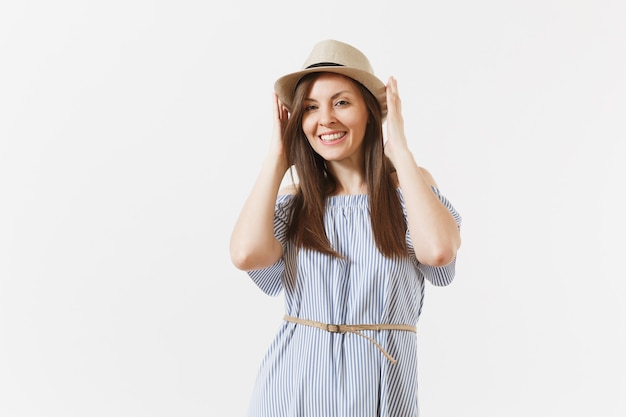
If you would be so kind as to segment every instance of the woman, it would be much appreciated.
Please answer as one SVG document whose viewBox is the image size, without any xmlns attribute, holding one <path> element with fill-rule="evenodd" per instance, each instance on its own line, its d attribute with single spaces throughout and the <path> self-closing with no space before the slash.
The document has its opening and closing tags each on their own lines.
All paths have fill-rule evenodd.
<svg viewBox="0 0 626 417">
<path fill-rule="evenodd" d="M 460 243 L 460 216 L 441 194 L 430 172 L 418 165 L 407 145 L 396 80 L 392 76 L 386 85 L 375 76 L 368 59 L 358 49 L 333 39 L 316 44 L 302 70 L 282 77 L 275 83 L 274 126 L 270 148 L 256 181 L 232 232 L 230 250 L 234 266 L 247 272 L 260 289 L 273 297 L 284 291 L 286 313 L 283 322 L 261 365 L 249 410 L 249 416 L 309 416 L 313 417 L 418 416 L 417 383 L 416 324 L 420 314 L 425 280 L 439 286 L 448 285 L 454 277 L 456 256 Z M 279 191 L 284 176 L 293 167 L 297 178 L 289 188 Z M 382 132 L 386 117 L 386 138 Z"/>
</svg>

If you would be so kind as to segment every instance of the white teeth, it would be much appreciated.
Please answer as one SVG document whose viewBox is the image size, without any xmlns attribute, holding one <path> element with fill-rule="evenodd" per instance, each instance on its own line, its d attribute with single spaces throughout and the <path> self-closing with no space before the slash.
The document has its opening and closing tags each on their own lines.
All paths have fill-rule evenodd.
<svg viewBox="0 0 626 417">
<path fill-rule="evenodd" d="M 326 135 L 322 135 L 321 134 L 320 139 L 326 142 L 334 141 L 343 137 L 344 133 L 340 132 L 339 133 L 335 133 Z"/>
</svg>

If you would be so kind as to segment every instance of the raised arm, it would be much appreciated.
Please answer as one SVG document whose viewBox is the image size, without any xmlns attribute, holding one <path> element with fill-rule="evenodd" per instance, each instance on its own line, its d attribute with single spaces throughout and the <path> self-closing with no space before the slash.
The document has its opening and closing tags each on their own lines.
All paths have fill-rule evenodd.
<svg viewBox="0 0 626 417">
<path fill-rule="evenodd" d="M 387 121 L 387 140 L 385 146 L 385 154 L 393 163 L 397 173 L 399 183 L 405 202 L 408 219 L 408 226 L 417 259 L 424 264 L 432 266 L 443 266 L 453 261 L 461 243 L 460 232 L 457 224 L 450 212 L 441 202 L 431 187 L 438 187 L 428 171 L 417 164 L 413 154 L 408 147 L 405 135 L 403 117 L 401 111 L 401 103 L 395 78 L 390 77 L 386 90 L 388 110 Z"/>
<path fill-rule="evenodd" d="M 274 94 L 273 112 L 274 127 L 269 151 L 264 160 L 256 181 L 242 209 L 232 232 L 230 242 L 230 257 L 236 268 L 243 270 L 251 270 L 264 268 L 270 266 L 280 259 L 283 253 L 281 243 L 274 237 L 274 210 L 277 197 L 280 186 L 288 167 L 282 142 L 282 133 L 284 125 L 288 118 L 288 112 Z"/>
</svg>

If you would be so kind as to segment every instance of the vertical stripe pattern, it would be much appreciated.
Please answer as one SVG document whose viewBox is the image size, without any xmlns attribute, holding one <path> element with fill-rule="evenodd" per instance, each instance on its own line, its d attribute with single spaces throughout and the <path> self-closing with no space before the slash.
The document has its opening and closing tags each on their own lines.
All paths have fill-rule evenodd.
<svg viewBox="0 0 626 417">
<path fill-rule="evenodd" d="M 274 223 L 275 234 L 285 249 L 283 258 L 271 267 L 247 272 L 261 290 L 272 296 L 284 293 L 285 313 L 291 316 L 332 324 L 417 324 L 423 302 L 425 281 L 441 286 L 450 284 L 454 278 L 455 262 L 436 268 L 420 264 L 416 258 L 408 231 L 409 258 L 391 259 L 382 256 L 376 247 L 371 229 L 368 195 L 349 195 L 328 197 L 324 223 L 330 243 L 344 258 L 340 259 L 308 250 L 297 250 L 286 238 L 291 196 L 283 194 L 277 198 Z M 365 338 L 349 333 L 330 333 L 320 329 L 283 321 L 261 364 L 249 407 L 248 417 L 409 417 L 418 415 L 417 380 L 417 352 L 416 335 L 411 332 L 389 330 L 361 332 L 375 340 L 398 362 L 394 364 L 387 360 L 377 347 Z M 432 189 L 450 211 L 460 227 L 461 217 L 443 195 Z M 404 208 L 401 190 L 399 194 Z"/>
</svg>

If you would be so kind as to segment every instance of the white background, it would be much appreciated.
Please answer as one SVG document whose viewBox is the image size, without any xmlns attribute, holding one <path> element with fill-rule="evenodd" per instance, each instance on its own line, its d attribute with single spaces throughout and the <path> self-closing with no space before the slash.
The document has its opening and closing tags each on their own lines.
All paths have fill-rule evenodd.
<svg viewBox="0 0 626 417">
<path fill-rule="evenodd" d="M 3 1 L 0 16 L 0 416 L 34 416 L 244 416 L 256 371 L 282 317 L 282 298 L 268 298 L 229 262 L 228 243 L 231 229 L 257 173 L 271 130 L 271 94 L 275 78 L 300 68 L 315 42 L 332 37 L 363 49 L 381 79 L 397 76 L 411 146 L 419 163 L 429 169 L 464 218 L 456 281 L 448 288 L 427 287 L 425 305 L 418 329 L 421 416 L 626 416 L 626 275 L 624 271 L 626 39 L 623 0 L 433 1 L 429 2 L 381 1 L 70 1 Z"/>
</svg>

